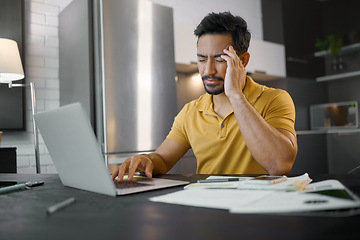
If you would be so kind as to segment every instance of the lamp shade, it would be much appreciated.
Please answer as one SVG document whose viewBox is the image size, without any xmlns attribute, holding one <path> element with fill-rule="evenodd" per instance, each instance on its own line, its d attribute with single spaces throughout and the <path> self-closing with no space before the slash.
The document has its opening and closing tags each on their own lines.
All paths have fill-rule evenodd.
<svg viewBox="0 0 360 240">
<path fill-rule="evenodd" d="M 20 80 L 24 78 L 24 73 L 22 65 L 18 47 L 17 43 L 13 40 L 2 38 L 0 38 L 0 83 L 9 83 L 13 81 Z"/>
</svg>

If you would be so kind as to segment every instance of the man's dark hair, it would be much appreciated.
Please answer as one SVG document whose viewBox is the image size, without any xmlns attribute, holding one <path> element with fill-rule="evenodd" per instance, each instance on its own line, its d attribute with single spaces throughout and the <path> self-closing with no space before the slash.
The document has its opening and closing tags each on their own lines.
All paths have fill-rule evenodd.
<svg viewBox="0 0 360 240">
<path fill-rule="evenodd" d="M 245 20 L 239 16 L 235 16 L 228 12 L 216 13 L 212 12 L 207 15 L 194 30 L 194 34 L 199 38 L 203 35 L 208 34 L 231 34 L 234 45 L 233 47 L 236 51 L 238 55 L 240 55 L 248 50 L 251 34 L 247 28 L 247 24 Z"/>
</svg>

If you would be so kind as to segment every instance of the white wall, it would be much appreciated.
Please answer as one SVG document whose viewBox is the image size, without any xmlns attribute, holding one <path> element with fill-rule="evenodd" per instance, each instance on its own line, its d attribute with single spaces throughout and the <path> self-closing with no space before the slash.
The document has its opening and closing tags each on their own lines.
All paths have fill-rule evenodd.
<svg viewBox="0 0 360 240">
<path fill-rule="evenodd" d="M 38 111 L 43 111 L 59 107 L 59 55 L 58 14 L 73 0 L 25 0 L 25 25 L 26 57 L 25 73 L 27 82 L 34 82 L 36 87 Z M 262 30 L 261 0 L 224 0 L 220 1 L 216 0 L 152 0 L 150 1 L 174 8 L 174 23 L 189 25 L 194 28 L 207 13 L 212 12 L 230 11 L 234 14 L 242 16 L 248 23 L 248 25 L 254 39 L 263 39 Z M 29 91 L 27 91 L 27 125 L 28 133 L 4 133 L 1 145 L 3 147 L 17 147 L 18 173 L 35 173 L 35 161 L 32 137 L 31 113 Z M 41 138 L 40 139 L 40 149 L 41 173 L 56 173 L 53 163 Z"/>
</svg>

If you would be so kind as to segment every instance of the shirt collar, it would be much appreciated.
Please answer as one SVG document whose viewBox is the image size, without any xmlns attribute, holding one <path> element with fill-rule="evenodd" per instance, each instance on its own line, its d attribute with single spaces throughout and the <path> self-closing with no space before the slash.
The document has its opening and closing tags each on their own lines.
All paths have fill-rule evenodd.
<svg viewBox="0 0 360 240">
<path fill-rule="evenodd" d="M 195 107 L 198 111 L 203 112 L 206 114 L 212 115 L 216 116 L 216 114 L 214 110 L 213 103 L 212 98 L 213 100 L 213 95 L 206 93 L 200 97 L 197 101 L 195 105 Z"/>
<path fill-rule="evenodd" d="M 247 76 L 246 83 L 243 91 L 245 96 L 252 105 L 260 96 L 265 89 L 265 86 L 259 84 L 254 81 L 251 77 Z M 197 101 L 195 105 L 195 107 L 198 111 L 203 112 L 207 114 L 216 116 L 216 114 L 214 110 L 213 103 L 212 98 L 213 100 L 213 95 L 206 93 L 200 97 Z"/>
<path fill-rule="evenodd" d="M 243 92 L 248 101 L 252 104 L 259 98 L 265 89 L 265 85 L 261 85 L 255 82 L 251 77 L 247 76 L 247 79 L 245 87 Z"/>
</svg>

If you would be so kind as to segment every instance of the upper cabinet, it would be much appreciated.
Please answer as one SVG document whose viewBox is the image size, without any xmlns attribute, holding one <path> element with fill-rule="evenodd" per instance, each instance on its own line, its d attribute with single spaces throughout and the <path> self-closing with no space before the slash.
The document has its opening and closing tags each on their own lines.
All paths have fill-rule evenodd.
<svg viewBox="0 0 360 240">
<path fill-rule="evenodd" d="M 266 81 L 280 79 L 285 77 L 286 75 L 285 49 L 284 45 L 270 42 L 257 40 L 253 39 L 250 43 L 249 51 L 250 55 L 250 60 L 248 65 L 246 68 L 247 70 L 255 80 Z"/>
<path fill-rule="evenodd" d="M 197 51 L 196 46 L 197 41 L 196 37 L 194 33 L 195 26 L 194 26 L 187 24 L 176 22 L 174 24 L 174 31 L 175 53 L 175 60 L 176 64 L 188 65 L 195 64 L 196 64 L 197 60 L 197 54 L 196 56 Z"/>
</svg>

